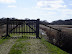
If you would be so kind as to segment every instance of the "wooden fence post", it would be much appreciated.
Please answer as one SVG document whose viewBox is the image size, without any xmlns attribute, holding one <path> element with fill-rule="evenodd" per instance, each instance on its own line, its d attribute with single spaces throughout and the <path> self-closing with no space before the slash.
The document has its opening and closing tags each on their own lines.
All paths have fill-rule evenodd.
<svg viewBox="0 0 72 54">
<path fill-rule="evenodd" d="M 5 39 L 8 35 L 9 37 L 8 31 L 9 19 L 10 18 L 7 18 L 6 25 L 6 36 Z"/>
<path fill-rule="evenodd" d="M 37 19 L 36 24 L 36 38 L 39 38 L 39 20 L 41 19 Z"/>
</svg>

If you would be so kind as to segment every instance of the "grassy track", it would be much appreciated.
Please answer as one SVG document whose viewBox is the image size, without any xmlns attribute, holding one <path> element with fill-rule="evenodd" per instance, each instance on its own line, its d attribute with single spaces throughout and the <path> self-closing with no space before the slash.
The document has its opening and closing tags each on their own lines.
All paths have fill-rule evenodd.
<svg viewBox="0 0 72 54">
<path fill-rule="evenodd" d="M 43 39 L 39 40 L 41 39 L 18 39 L 15 44 L 14 44 L 10 50 L 9 54 L 69 54 L 63 51 L 57 47 L 47 42 Z"/>
<path fill-rule="evenodd" d="M 25 38 L 23 39 L 4 39 L 0 40 L 0 54 L 69 54 L 67 53 L 55 46 L 49 43 L 43 39 L 29 39 Z M 33 37 L 34 37 L 34 36 L 33 35 Z"/>
<path fill-rule="evenodd" d="M 19 39 L 21 40 L 17 40 L 17 41 L 13 46 L 10 51 L 9 54 L 49 54 L 49 53 L 46 47 L 41 43 L 40 39 L 26 39 L 28 40 L 24 39 Z"/>
</svg>

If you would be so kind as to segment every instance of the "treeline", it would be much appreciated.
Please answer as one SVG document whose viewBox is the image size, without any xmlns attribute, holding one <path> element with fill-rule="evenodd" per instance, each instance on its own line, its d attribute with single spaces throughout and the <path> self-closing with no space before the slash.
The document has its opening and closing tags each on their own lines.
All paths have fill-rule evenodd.
<svg viewBox="0 0 72 54">
<path fill-rule="evenodd" d="M 53 25 L 72 25 L 72 19 L 68 19 L 70 20 L 60 20 L 54 21 L 50 24 Z"/>
<path fill-rule="evenodd" d="M 50 23 L 46 20 L 40 21 L 40 25 L 42 23 L 48 25 L 72 25 L 72 19 L 68 19 L 70 20 L 60 20 L 54 21 Z M 6 23 L 6 18 L 0 18 L 0 25 L 2 23 Z M 10 18 L 10 20 L 19 20 L 16 18 Z M 32 20 L 32 19 L 26 18 L 23 20 Z M 33 20 L 34 20 L 35 19 L 33 19 Z"/>
<path fill-rule="evenodd" d="M 6 24 L 7 22 L 6 23 L 7 19 L 8 18 L 0 18 L 0 26 Z M 11 18 L 8 20 L 18 20 L 15 18 Z"/>
<path fill-rule="evenodd" d="M 72 19 L 68 19 L 70 20 L 60 20 L 54 21 L 50 23 L 45 20 L 43 21 L 39 21 L 42 23 L 48 25 L 72 25 Z"/>
</svg>

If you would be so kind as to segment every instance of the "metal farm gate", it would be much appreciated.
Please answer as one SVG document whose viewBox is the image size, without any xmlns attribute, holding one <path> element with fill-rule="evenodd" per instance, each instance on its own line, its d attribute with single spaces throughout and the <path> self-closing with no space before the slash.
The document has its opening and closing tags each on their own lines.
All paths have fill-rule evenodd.
<svg viewBox="0 0 72 54">
<path fill-rule="evenodd" d="M 16 19 L 18 20 L 14 19 L 16 20 L 10 20 L 8 17 L 7 19 L 6 23 L 7 21 L 6 26 L 6 36 L 5 37 L 9 36 L 10 38 L 10 33 L 14 33 L 17 34 L 18 33 L 22 34 L 29 33 L 27 34 L 33 33 L 31 34 L 35 33 L 36 34 L 36 38 L 39 38 L 39 19 L 35 20 L 20 20 Z"/>
</svg>

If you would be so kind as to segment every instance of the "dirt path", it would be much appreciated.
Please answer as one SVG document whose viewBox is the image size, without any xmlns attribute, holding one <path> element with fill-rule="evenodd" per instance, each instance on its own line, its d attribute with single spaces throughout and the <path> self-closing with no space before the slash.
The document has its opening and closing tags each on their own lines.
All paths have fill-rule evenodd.
<svg viewBox="0 0 72 54">
<path fill-rule="evenodd" d="M 8 54 L 8 52 L 9 52 L 11 47 L 12 47 L 16 40 L 17 39 L 9 39 L 8 41 L 2 44 L 1 43 L 0 50 L 0 54 Z"/>
<path fill-rule="evenodd" d="M 27 41 L 31 44 L 27 46 L 28 50 L 27 49 L 26 53 L 24 52 L 21 54 L 49 54 L 47 48 L 42 44 L 40 39 L 30 39 Z"/>
</svg>

